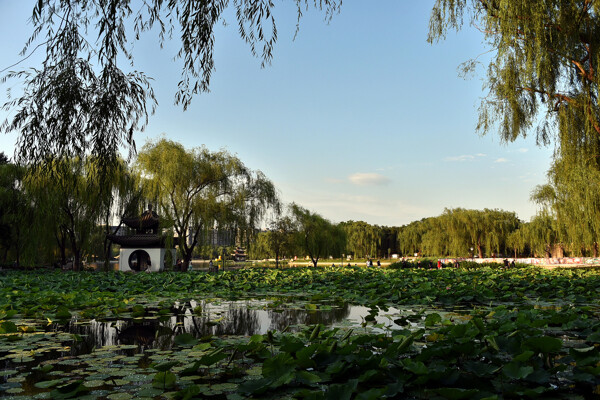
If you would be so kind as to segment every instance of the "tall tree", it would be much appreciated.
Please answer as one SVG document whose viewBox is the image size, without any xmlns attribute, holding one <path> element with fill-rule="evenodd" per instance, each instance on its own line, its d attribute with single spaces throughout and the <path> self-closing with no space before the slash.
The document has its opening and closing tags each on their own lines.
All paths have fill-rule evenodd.
<svg viewBox="0 0 600 400">
<path fill-rule="evenodd" d="M 189 264 L 200 234 L 207 228 L 235 229 L 253 227 L 269 207 L 278 207 L 278 201 L 274 186 L 262 173 L 249 170 L 238 158 L 224 151 L 212 152 L 203 147 L 187 150 L 181 144 L 164 139 L 146 144 L 138 155 L 136 167 L 141 176 L 146 195 L 150 199 L 155 199 L 158 211 L 163 219 L 172 226 L 178 238 L 178 243 L 185 267 Z"/>
<path fill-rule="evenodd" d="M 39 163 L 51 156 L 71 158 L 89 152 L 100 157 L 108 165 L 117 160 L 119 148 L 123 145 L 131 151 L 136 150 L 132 132 L 144 128 L 147 122 L 148 110 L 152 111 L 155 104 L 154 95 L 148 79 L 144 74 L 135 70 L 133 44 L 142 34 L 149 32 L 157 33 L 161 44 L 172 39 L 174 32 L 179 33 L 181 45 L 177 57 L 184 61 L 175 102 L 186 108 L 195 94 L 208 91 L 214 64 L 215 27 L 224 22 L 227 10 L 233 7 L 239 35 L 249 46 L 252 54 L 260 58 L 263 66 L 270 63 L 277 38 L 277 27 L 274 15 L 275 2 L 268 0 L 224 0 L 208 1 L 186 0 L 152 0 L 138 4 L 130 0 L 35 0 L 33 4 L 32 19 L 33 31 L 22 52 L 23 56 L 39 47 L 46 50 L 45 58 L 37 70 L 9 72 L 4 80 L 14 78 L 24 83 L 24 93 L 4 104 L 4 109 L 15 110 L 15 116 L 0 126 L 1 131 L 19 131 L 18 155 L 26 161 Z M 327 18 L 338 12 L 342 0 L 289 0 L 295 5 L 299 24 L 304 9 L 311 6 L 324 12 Z"/>
<path fill-rule="evenodd" d="M 294 245 L 293 241 L 294 229 L 292 218 L 288 216 L 279 216 L 270 223 L 270 230 L 268 238 L 269 248 L 275 256 L 276 268 L 279 268 L 279 260 L 282 254 L 292 254 L 292 252 Z"/>
<path fill-rule="evenodd" d="M 319 259 L 325 256 L 339 256 L 345 246 L 346 240 L 344 230 L 338 225 L 332 223 L 318 214 L 311 212 L 296 204 L 292 203 L 290 209 L 297 229 L 296 239 L 299 248 L 305 251 L 310 258 L 315 268 Z"/>
<path fill-rule="evenodd" d="M 548 258 L 552 256 L 553 251 L 558 244 L 559 246 L 559 236 L 556 227 L 556 221 L 549 213 L 542 212 L 531 219 L 531 221 L 526 226 L 527 239 L 530 247 L 535 256 L 539 256 L 543 255 Z"/>
<path fill-rule="evenodd" d="M 422 244 L 421 239 L 426 230 L 425 227 L 426 218 L 419 221 L 414 221 L 407 225 L 400 228 L 400 231 L 398 236 L 399 246 L 402 254 L 410 256 L 414 254 L 419 254 L 422 250 Z"/>
<path fill-rule="evenodd" d="M 255 260 L 260 260 L 269 258 L 272 254 L 271 244 L 270 241 L 271 231 L 261 231 L 254 235 L 250 243 L 248 254 L 249 258 Z"/>
</svg>

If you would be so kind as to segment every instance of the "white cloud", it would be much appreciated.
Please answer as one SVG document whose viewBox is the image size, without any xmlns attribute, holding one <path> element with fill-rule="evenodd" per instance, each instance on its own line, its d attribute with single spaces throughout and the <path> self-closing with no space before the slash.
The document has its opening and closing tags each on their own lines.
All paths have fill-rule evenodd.
<svg viewBox="0 0 600 400">
<path fill-rule="evenodd" d="M 476 153 L 478 154 L 470 155 L 463 155 L 446 157 L 444 160 L 446 161 L 455 162 L 459 162 L 470 161 L 474 160 L 478 158 L 486 157 L 487 155 L 483 153 Z"/>
<path fill-rule="evenodd" d="M 505 163 L 509 161 L 508 159 L 504 158 L 501 158 L 503 157 L 497 159 L 493 162 L 496 163 Z"/>
<path fill-rule="evenodd" d="M 528 149 L 526 148 L 521 148 L 517 149 L 517 152 L 521 153 L 525 153 L 528 152 Z"/>
<path fill-rule="evenodd" d="M 356 185 L 364 186 L 371 185 L 378 185 L 376 186 L 386 185 L 390 183 L 390 179 L 380 174 L 376 173 L 356 173 L 349 176 L 348 178 L 350 182 Z"/>
<path fill-rule="evenodd" d="M 476 157 L 472 155 L 459 155 L 461 156 L 457 156 L 447 157 L 446 156 L 445 161 L 455 162 L 459 162 L 470 161 L 474 159 Z"/>
</svg>

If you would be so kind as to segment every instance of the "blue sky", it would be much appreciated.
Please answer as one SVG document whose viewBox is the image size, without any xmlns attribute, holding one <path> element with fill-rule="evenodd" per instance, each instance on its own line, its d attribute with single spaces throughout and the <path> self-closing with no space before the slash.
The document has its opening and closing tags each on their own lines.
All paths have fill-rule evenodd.
<svg viewBox="0 0 600 400">
<path fill-rule="evenodd" d="M 361 220 L 374 224 L 397 226 L 425 217 L 439 215 L 446 208 L 498 208 L 516 212 L 521 219 L 528 220 L 537 209 L 528 199 L 535 185 L 544 184 L 553 149 L 537 147 L 533 136 L 503 145 L 495 134 L 479 137 L 475 132 L 485 70 L 482 66 L 471 79 L 465 80 L 456 73 L 458 65 L 487 51 L 479 32 L 469 27 L 439 43 L 430 45 L 426 42 L 429 14 L 434 1 L 379 0 L 375 2 L 347 1 L 328 25 L 322 15 L 313 10 L 306 12 L 295 40 L 295 12 L 290 1 L 277 2 L 278 39 L 272 65 L 261 70 L 259 60 L 252 56 L 248 47 L 238 36 L 235 21 L 230 18 L 227 26 L 219 26 L 216 38 L 215 56 L 216 70 L 212 75 L 211 92 L 196 97 L 186 112 L 173 104 L 181 63 L 173 60 L 177 47 L 168 45 L 161 51 L 154 36 L 149 35 L 134 45 L 135 67 L 151 75 L 159 104 L 145 131 L 134 134 L 139 149 L 146 140 L 164 136 L 190 147 L 204 145 L 213 150 L 225 149 L 238 156 L 249 168 L 261 170 L 276 184 L 284 201 L 294 201 L 334 221 Z M 4 39 L 0 44 L 0 71 L 19 60 L 18 54 L 30 30 L 27 20 L 33 3 L 29 1 L 0 0 L 0 12 L 3 17 L 0 33 Z M 16 134 L 0 136 L 0 150 L 12 156 Z M 0 103 L 6 100 L 5 90 L 14 83 L 0 86 Z M 36 63 L 35 55 L 22 65 Z"/>
</svg>

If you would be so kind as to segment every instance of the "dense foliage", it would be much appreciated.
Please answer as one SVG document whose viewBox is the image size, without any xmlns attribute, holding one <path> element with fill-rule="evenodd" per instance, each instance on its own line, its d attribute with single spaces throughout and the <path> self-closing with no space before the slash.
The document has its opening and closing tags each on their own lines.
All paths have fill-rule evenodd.
<svg viewBox="0 0 600 400">
<path fill-rule="evenodd" d="M 179 239 L 179 258 L 188 262 L 194 254 L 203 253 L 212 256 L 217 247 L 234 245 L 253 233 L 267 209 L 278 209 L 278 200 L 274 186 L 261 172 L 248 169 L 238 158 L 224 151 L 212 152 L 205 148 L 188 150 L 179 144 L 165 139 L 145 145 L 133 168 L 120 159 L 107 168 L 97 157 L 46 160 L 46 168 L 24 167 L 4 160 L 0 167 L 0 265 L 7 266 L 72 265 L 75 270 L 82 269 L 84 261 L 103 261 L 106 270 L 115 250 L 106 236 L 124 229 L 122 218 L 140 215 L 147 203 L 155 204 L 161 217 L 163 229 L 174 231 Z M 214 244 L 210 240 L 214 233 L 233 233 L 227 243 Z"/>
<path fill-rule="evenodd" d="M 510 234 L 521 225 L 514 212 L 498 210 L 473 210 L 457 208 L 458 209 L 446 209 L 442 215 L 414 222 L 400 229 L 399 240 L 402 254 L 409 255 L 416 253 L 431 256 L 437 256 L 452 255 L 456 256 L 477 255 L 481 257 L 494 254 L 507 254 L 510 250 L 508 239 Z"/>
</svg>

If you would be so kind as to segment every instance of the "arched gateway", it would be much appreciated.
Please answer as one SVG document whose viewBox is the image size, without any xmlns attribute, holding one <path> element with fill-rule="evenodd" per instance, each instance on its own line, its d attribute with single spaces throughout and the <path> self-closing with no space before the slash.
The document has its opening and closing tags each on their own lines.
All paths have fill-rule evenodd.
<svg viewBox="0 0 600 400">
<path fill-rule="evenodd" d="M 140 217 L 127 217 L 123 218 L 123 223 L 127 226 L 135 230 L 135 234 L 131 235 L 107 235 L 108 239 L 121 246 L 119 262 L 119 270 L 124 271 L 147 271 L 151 272 L 162 271 L 165 267 L 165 259 L 171 268 L 175 259 L 175 249 L 172 248 L 166 249 L 166 237 L 159 233 L 159 218 L 156 212 L 153 211 L 150 204 L 148 208 Z"/>
</svg>

